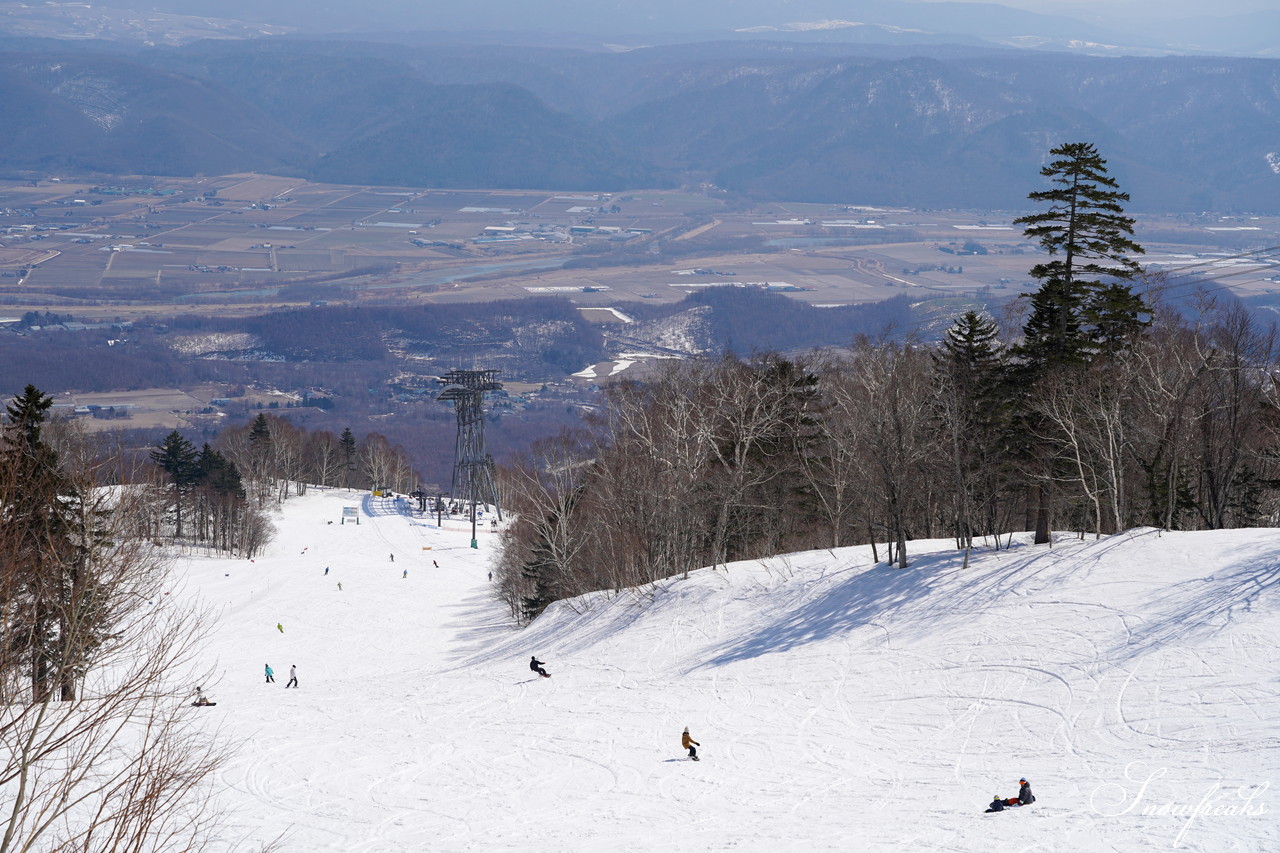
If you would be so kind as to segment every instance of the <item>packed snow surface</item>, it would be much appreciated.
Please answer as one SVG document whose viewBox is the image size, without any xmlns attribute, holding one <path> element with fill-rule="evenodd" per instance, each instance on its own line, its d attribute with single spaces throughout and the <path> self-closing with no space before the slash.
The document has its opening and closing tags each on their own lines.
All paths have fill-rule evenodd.
<svg viewBox="0 0 1280 853">
<path fill-rule="evenodd" d="M 482 518 L 473 550 L 469 522 L 417 516 L 406 501 L 315 490 L 283 506 L 275 542 L 256 561 L 183 558 L 174 594 L 198 597 L 222 614 L 206 651 L 218 681 L 205 687 L 219 705 L 197 711 L 200 722 L 242 743 L 214 786 L 231 819 L 212 851 L 252 850 L 277 838 L 283 851 L 888 851 L 1280 851 L 1279 619 L 1280 530 L 1190 533 L 1138 530 L 1094 541 L 1061 536 L 1052 548 L 1014 540 L 1011 550 L 975 550 L 967 566 L 947 541 L 913 543 L 910 569 L 873 564 L 869 547 L 796 554 L 702 570 L 647 589 L 557 603 L 525 630 L 515 630 L 487 580 L 497 536 Z M 1029 808 L 983 815 L 992 795 L 1015 796 L 1020 775 L 1028 778 L 1039 801 Z M 679 737 L 685 725 L 701 746 L 699 763 L 687 761 Z M 340 523 L 342 506 L 359 506 L 360 523 Z M 531 654 L 548 663 L 549 679 L 528 670 Z M 299 687 L 286 690 L 290 665 L 296 665 Z M 263 682 L 267 662 L 277 683 Z"/>
</svg>

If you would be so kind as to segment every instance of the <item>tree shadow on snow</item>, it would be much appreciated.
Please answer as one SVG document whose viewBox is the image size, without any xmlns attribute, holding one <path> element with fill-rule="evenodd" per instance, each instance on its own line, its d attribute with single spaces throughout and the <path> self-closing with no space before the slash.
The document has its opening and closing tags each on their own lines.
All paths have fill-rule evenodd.
<svg viewBox="0 0 1280 853">
<path fill-rule="evenodd" d="M 715 667 L 768 654 L 783 652 L 885 621 L 893 621 L 895 636 L 902 637 L 935 629 L 940 620 L 964 620 L 973 613 L 988 609 L 992 601 L 1017 583 L 1034 583 L 1039 571 L 1048 569 L 1053 563 L 1045 558 L 1051 553 L 1040 549 L 1027 553 L 1020 548 L 997 560 L 975 563 L 963 570 L 963 553 L 926 554 L 916 557 L 906 570 L 882 565 L 852 568 L 843 579 L 819 589 L 812 599 L 780 615 L 773 623 L 728 644 L 703 666 Z"/>
<path fill-rule="evenodd" d="M 851 568 L 843 579 L 816 587 L 810 599 L 779 614 L 772 623 L 728 642 L 699 668 L 713 667 L 790 650 L 873 625 L 898 640 L 933 634 L 948 624 L 963 624 L 1010 600 L 1009 596 L 1026 596 L 1058 586 L 1088 582 L 1091 573 L 1105 562 L 1108 582 L 1115 581 L 1114 551 L 1159 532 L 1149 528 L 1126 532 L 1098 541 L 1061 540 L 1051 549 L 1024 546 L 996 554 L 976 552 L 967 570 L 961 552 L 919 555 L 906 570 L 881 565 Z M 1157 612 L 1104 656 L 1113 659 L 1135 656 L 1172 640 L 1225 627 L 1236 613 L 1250 610 L 1266 593 L 1280 591 L 1280 545 L 1232 551 L 1230 563 L 1207 577 L 1156 588 L 1143 613 Z"/>
<path fill-rule="evenodd" d="M 457 642 L 450 650 L 450 657 L 456 661 L 472 658 L 488 650 L 492 650 L 496 645 L 518 633 L 518 628 L 505 608 L 498 604 L 488 589 L 474 594 L 451 606 L 452 614 L 444 625 L 456 629 Z"/>
<path fill-rule="evenodd" d="M 1266 595 L 1280 592 L 1280 545 L 1264 545 L 1260 543 L 1256 547 L 1240 549 L 1231 553 L 1231 564 L 1206 577 L 1180 582 L 1164 588 L 1151 601 L 1148 611 L 1159 613 L 1158 618 L 1150 619 L 1132 630 L 1127 642 L 1109 650 L 1108 657 L 1119 660 L 1132 659 L 1176 639 L 1215 633 L 1227 627 L 1238 615 L 1250 612 Z"/>
</svg>

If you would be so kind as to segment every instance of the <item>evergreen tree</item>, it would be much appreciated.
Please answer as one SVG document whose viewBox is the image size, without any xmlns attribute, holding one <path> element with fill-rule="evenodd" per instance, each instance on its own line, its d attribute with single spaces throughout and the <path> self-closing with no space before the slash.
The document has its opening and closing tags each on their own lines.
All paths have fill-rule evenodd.
<svg viewBox="0 0 1280 853">
<path fill-rule="evenodd" d="M 339 441 L 344 464 L 343 467 L 344 473 L 342 478 L 344 487 L 350 487 L 351 474 L 355 469 L 356 465 L 357 447 L 356 440 L 349 427 L 344 429 Z"/>
<path fill-rule="evenodd" d="M 1056 370 L 1085 368 L 1099 355 L 1108 356 L 1126 347 L 1148 323 L 1146 306 L 1127 284 L 1141 268 L 1127 255 L 1144 251 L 1132 238 L 1134 219 L 1124 215 L 1122 204 L 1130 198 L 1118 188 L 1093 144 L 1067 143 L 1051 150 L 1055 159 L 1040 171 L 1054 185 L 1051 189 L 1029 193 L 1030 200 L 1049 203 L 1049 209 L 1017 219 L 1027 237 L 1036 239 L 1049 255 L 1049 260 L 1031 267 L 1030 274 L 1042 284 L 1031 297 L 1031 313 L 1023 329 L 1024 341 L 1014 350 L 1023 362 L 1012 374 L 1016 387 L 1009 389 L 1017 407 L 1010 436 L 1015 450 L 1038 481 L 1034 491 L 1035 540 L 1039 545 L 1049 541 L 1051 486 L 1058 479 L 1053 456 L 1043 442 L 1044 428 L 1027 406 L 1042 379 Z"/>
<path fill-rule="evenodd" d="M 8 603 L 17 608 L 19 629 L 4 641 L 21 643 L 29 655 L 33 701 L 41 702 L 52 698 L 56 687 L 63 701 L 74 699 L 76 686 L 97 643 L 101 620 L 93 608 L 97 595 L 91 568 L 95 552 L 103 543 L 84 492 L 63 472 L 58 453 L 44 438 L 42 428 L 53 401 L 31 384 L 5 408 L 8 419 L 0 446 L 0 515 L 4 520 L 11 546 L 0 558 L 0 571 L 19 580 L 20 601 Z"/>
<path fill-rule="evenodd" d="M 251 424 L 249 435 L 249 441 L 255 455 L 267 453 L 271 442 L 271 429 L 265 413 L 259 413 Z"/>
<path fill-rule="evenodd" d="M 200 472 L 196 464 L 197 453 L 191 442 L 185 439 L 175 428 L 150 455 L 151 460 L 167 474 L 174 490 L 174 501 L 176 521 L 175 536 L 180 539 L 183 535 L 183 495 L 199 481 Z"/>
<path fill-rule="evenodd" d="M 41 428 L 52 401 L 33 385 L 27 385 L 23 392 L 5 407 L 8 421 L 3 432 L 3 484 L 6 488 L 1 506 L 11 545 L 5 557 L 5 574 L 18 580 L 15 587 L 21 591 L 20 601 L 5 603 L 17 609 L 14 628 L 4 642 L 22 644 L 29 655 L 33 701 L 43 701 L 51 695 L 52 658 L 56 647 L 53 579 L 58 555 L 51 553 L 50 544 L 58 542 L 60 477 L 56 452 L 42 441 Z"/>
<path fill-rule="evenodd" d="M 252 512 L 247 505 L 245 492 L 237 466 L 206 442 L 195 462 L 196 506 L 199 524 L 198 538 L 221 550 L 233 550 L 242 539 L 246 526 L 252 523 Z"/>
<path fill-rule="evenodd" d="M 1040 170 L 1056 186 L 1029 194 L 1030 200 L 1049 203 L 1050 209 L 1016 219 L 1027 237 L 1036 239 L 1051 258 L 1034 266 L 1029 273 L 1042 284 L 1031 298 L 1031 314 L 1024 329 L 1024 341 L 1018 353 L 1038 372 L 1058 366 L 1084 364 L 1097 352 L 1115 350 L 1147 324 L 1143 301 L 1121 282 L 1131 280 L 1140 268 L 1127 254 L 1144 252 L 1132 239 L 1134 220 L 1124 215 L 1121 203 L 1129 200 L 1128 194 L 1117 190 L 1117 182 L 1108 175 L 1105 162 L 1091 143 L 1067 143 L 1049 152 L 1058 158 Z"/>
<path fill-rule="evenodd" d="M 941 343 L 941 349 L 934 361 L 958 386 L 965 397 L 972 400 L 995 395 L 995 386 L 999 379 L 1002 361 L 996 321 L 978 312 L 970 310 L 956 319 Z"/>
<path fill-rule="evenodd" d="M 528 584 L 530 593 L 521 597 L 521 615 L 526 622 L 530 622 L 537 618 L 549 605 L 560 597 L 556 592 L 552 580 L 556 567 L 553 551 L 546 540 L 544 535 L 540 532 L 537 539 L 531 546 L 529 558 L 521 568 L 521 576 Z M 555 523 L 554 512 L 547 522 L 546 527 L 554 527 Z"/>
<path fill-rule="evenodd" d="M 271 425 L 264 413 L 259 413 L 251 424 L 248 437 L 250 449 L 250 464 L 249 479 L 254 485 L 258 499 L 258 506 L 262 506 L 268 495 L 272 492 L 274 468 Z"/>
<path fill-rule="evenodd" d="M 950 452 L 957 543 L 968 547 L 975 532 L 992 533 L 996 530 L 995 507 L 1005 474 L 1001 461 L 1008 437 L 1009 407 L 1004 348 L 999 344 L 997 324 L 989 316 L 971 310 L 957 319 L 947 333 L 933 359 L 940 383 L 937 401 L 940 411 L 942 429 Z"/>
<path fill-rule="evenodd" d="M 205 443 L 195 463 L 195 482 L 219 495 L 229 496 L 242 500 L 246 497 L 238 468 L 221 453 Z"/>
</svg>

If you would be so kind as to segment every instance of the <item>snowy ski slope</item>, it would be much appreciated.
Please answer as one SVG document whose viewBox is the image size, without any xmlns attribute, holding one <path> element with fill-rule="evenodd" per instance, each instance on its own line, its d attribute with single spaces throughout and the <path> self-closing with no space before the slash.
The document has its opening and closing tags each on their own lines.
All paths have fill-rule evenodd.
<svg viewBox="0 0 1280 853">
<path fill-rule="evenodd" d="M 285 504 L 270 552 L 253 562 L 195 558 L 180 561 L 175 594 L 197 596 L 222 612 L 207 654 L 219 677 L 200 722 L 243 742 L 236 758 L 217 779 L 218 797 L 232 818 L 214 851 L 251 850 L 278 837 L 284 851 L 822 851 L 1280 851 L 1280 702 L 1280 530 L 1173 533 L 1139 530 L 1106 539 L 974 553 L 966 570 L 948 542 L 914 543 L 914 566 L 902 571 L 871 564 L 868 547 L 796 554 L 698 572 L 643 592 L 558 603 L 526 630 L 517 632 L 489 593 L 488 566 L 495 542 L 485 523 L 472 550 L 468 524 L 415 517 L 404 503 L 351 492 L 315 492 Z M 983 815 L 992 795 L 1013 796 L 1025 774 L 1039 799 L 1032 808 Z M 700 763 L 686 761 L 678 736 L 685 725 L 702 745 Z M 531 654 L 547 662 L 553 678 L 539 679 L 526 667 Z M 339 524 L 343 505 L 361 506 L 361 524 Z M 295 663 L 301 688 L 283 687 Z M 264 684 L 263 664 L 274 667 L 276 684 Z"/>
</svg>

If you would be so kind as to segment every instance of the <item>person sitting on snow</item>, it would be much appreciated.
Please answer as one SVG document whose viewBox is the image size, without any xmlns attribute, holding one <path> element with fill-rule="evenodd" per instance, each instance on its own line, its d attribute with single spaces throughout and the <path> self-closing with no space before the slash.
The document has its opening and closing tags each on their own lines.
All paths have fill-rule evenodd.
<svg viewBox="0 0 1280 853">
<path fill-rule="evenodd" d="M 1005 806 L 1022 806 L 1029 805 L 1035 802 L 1035 798 L 1031 791 L 1030 785 L 1025 778 L 1020 778 L 1020 788 L 1018 796 L 1004 800 Z"/>
<path fill-rule="evenodd" d="M 1001 811 L 1005 809 L 1005 800 L 998 794 L 993 797 L 993 800 L 986 811 L 986 813 L 989 813 Z"/>
</svg>

